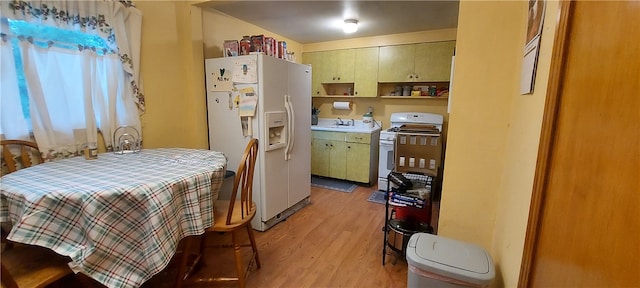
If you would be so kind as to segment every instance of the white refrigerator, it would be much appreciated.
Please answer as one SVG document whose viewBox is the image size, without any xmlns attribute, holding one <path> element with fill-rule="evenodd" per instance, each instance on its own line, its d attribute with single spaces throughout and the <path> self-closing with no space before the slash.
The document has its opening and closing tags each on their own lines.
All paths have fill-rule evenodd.
<svg viewBox="0 0 640 288">
<path fill-rule="evenodd" d="M 252 228 L 263 232 L 310 203 L 310 195 L 311 83 L 311 67 L 260 54 L 243 56 L 205 59 L 209 145 L 210 150 L 223 151 L 228 159 L 228 170 L 236 170 L 245 148 L 250 138 L 257 138 L 259 142 L 259 152 L 254 173 L 253 198 L 257 205 L 257 213 L 252 222 Z M 247 113 L 245 99 L 257 99 L 253 117 L 239 117 L 240 113 Z M 244 93 L 249 91 L 255 94 Z"/>
</svg>

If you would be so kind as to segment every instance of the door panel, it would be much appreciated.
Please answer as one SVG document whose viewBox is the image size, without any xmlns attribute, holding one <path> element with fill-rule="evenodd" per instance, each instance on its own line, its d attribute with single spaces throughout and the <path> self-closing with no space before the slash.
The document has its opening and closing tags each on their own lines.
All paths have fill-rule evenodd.
<svg viewBox="0 0 640 288">
<path fill-rule="evenodd" d="M 435 42 L 416 44 L 415 69 L 416 81 L 429 81 L 433 82 L 440 81 L 450 81 L 451 67 L 451 57 L 453 56 L 455 48 L 455 41 L 445 41 L 441 42 Z"/>
<path fill-rule="evenodd" d="M 264 184 L 262 194 L 263 198 L 261 202 L 262 206 L 258 211 L 262 211 L 259 216 L 262 221 L 267 221 L 288 208 L 287 204 L 288 200 L 288 164 L 285 160 L 285 149 L 281 148 L 273 150 L 265 151 L 266 143 L 259 143 L 260 153 L 258 156 L 258 161 L 262 160 L 259 165 L 259 171 L 264 175 L 260 179 Z M 262 55 L 258 55 L 262 60 L 259 66 L 261 78 L 259 84 L 261 89 L 257 92 L 264 95 L 259 95 L 258 112 L 260 117 L 264 117 L 264 113 L 269 112 L 285 112 L 284 101 L 284 97 L 288 92 L 286 84 L 288 74 L 287 62 L 271 57 Z M 259 127 L 261 131 L 260 137 L 261 141 L 266 142 L 269 137 L 266 127 Z M 263 120 L 259 125 L 266 125 Z"/>
<path fill-rule="evenodd" d="M 312 104 L 309 95 L 309 91 L 311 91 L 311 70 L 308 66 L 302 65 L 289 65 L 289 66 L 288 92 L 290 96 L 290 100 L 294 113 L 294 119 L 293 136 L 294 140 L 293 147 L 290 154 L 291 158 L 288 162 L 288 173 L 289 177 L 288 184 L 288 206 L 294 205 L 310 195 L 311 169 L 311 109 Z"/>
<path fill-rule="evenodd" d="M 640 98 L 637 93 L 640 89 L 640 40 L 640 1 L 584 2 L 573 2 L 572 12 L 566 15 L 569 31 L 565 39 L 556 38 L 556 43 L 567 43 L 563 68 L 551 73 L 549 102 L 556 107 L 546 108 L 545 120 L 554 121 L 543 134 L 542 148 L 548 145 L 548 151 L 541 150 L 538 163 L 547 169 L 537 172 L 534 189 L 531 225 L 528 230 L 520 285 L 532 287 L 637 287 L 640 282 L 640 246 L 638 240 L 640 236 L 640 176 Z M 557 49 L 554 53 L 554 62 L 561 58 L 562 51 Z M 563 3 L 562 8 L 567 9 L 570 4 Z M 549 135 L 546 144 L 544 135 Z"/>
<path fill-rule="evenodd" d="M 412 81 L 414 80 L 409 78 L 409 75 L 413 75 L 414 71 L 415 51 L 415 45 L 411 44 L 409 45 L 383 46 L 379 48 L 379 57 L 378 80 L 380 82 L 403 82 Z"/>
<path fill-rule="evenodd" d="M 377 97 L 378 69 L 378 61 L 379 47 L 370 47 L 368 48 L 362 48 L 356 49 L 355 56 L 354 83 L 354 91 L 356 96 L 363 97 Z"/>
</svg>

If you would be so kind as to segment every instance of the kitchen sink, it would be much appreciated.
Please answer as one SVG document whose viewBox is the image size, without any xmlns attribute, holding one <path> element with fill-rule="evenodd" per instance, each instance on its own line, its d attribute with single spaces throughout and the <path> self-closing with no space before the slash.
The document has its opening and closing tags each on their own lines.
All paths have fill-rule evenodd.
<svg viewBox="0 0 640 288">
<path fill-rule="evenodd" d="M 342 129 L 352 129 L 356 127 L 356 126 L 340 125 L 331 125 L 326 127 L 329 127 L 327 128 Z"/>
</svg>

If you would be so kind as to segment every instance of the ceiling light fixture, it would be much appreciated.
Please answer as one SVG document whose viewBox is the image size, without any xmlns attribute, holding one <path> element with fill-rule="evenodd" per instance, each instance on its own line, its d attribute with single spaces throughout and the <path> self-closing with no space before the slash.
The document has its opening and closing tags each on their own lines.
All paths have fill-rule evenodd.
<svg viewBox="0 0 640 288">
<path fill-rule="evenodd" d="M 353 33 L 357 31 L 358 29 L 358 21 L 355 19 L 345 19 L 344 22 L 343 31 L 346 33 Z"/>
</svg>

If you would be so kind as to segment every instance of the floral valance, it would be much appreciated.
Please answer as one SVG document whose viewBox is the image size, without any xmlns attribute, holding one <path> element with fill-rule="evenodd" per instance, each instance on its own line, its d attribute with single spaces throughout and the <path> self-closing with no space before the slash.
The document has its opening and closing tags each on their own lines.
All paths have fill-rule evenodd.
<svg viewBox="0 0 640 288">
<path fill-rule="evenodd" d="M 123 64 L 123 68 L 129 75 L 129 90 L 135 100 L 140 112 L 144 112 L 145 106 L 144 95 L 141 88 L 139 75 L 141 23 L 142 13 L 134 5 L 132 1 L 103 0 L 83 1 L 23 1 L 13 0 L 11 1 L 0 1 L 0 17 L 8 19 L 19 20 L 39 24 L 96 35 L 105 40 L 108 47 L 103 53 L 117 53 Z M 78 47 L 78 49 L 95 49 L 95 47 Z M 27 36 L 20 40 L 30 40 Z M 4 30 L 1 37 L 6 37 Z"/>
</svg>

